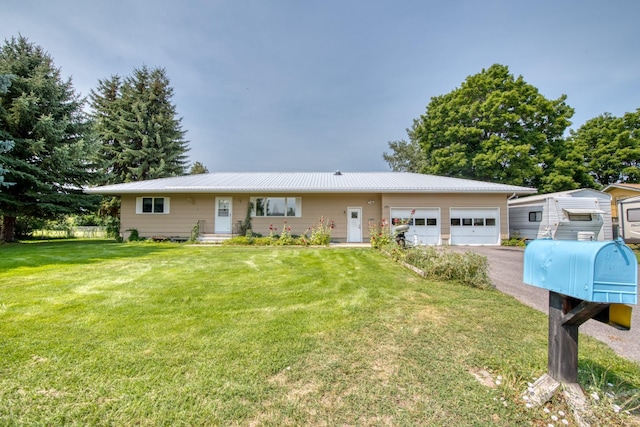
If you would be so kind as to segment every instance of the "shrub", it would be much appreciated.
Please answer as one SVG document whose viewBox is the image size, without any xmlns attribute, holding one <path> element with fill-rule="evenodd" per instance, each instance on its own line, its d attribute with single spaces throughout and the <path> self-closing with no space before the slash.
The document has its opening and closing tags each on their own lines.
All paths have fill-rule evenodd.
<svg viewBox="0 0 640 427">
<path fill-rule="evenodd" d="M 310 228 L 311 235 L 308 241 L 310 245 L 329 245 L 331 238 L 331 232 L 334 227 L 334 223 L 333 220 L 326 222 L 324 218 L 325 217 L 321 217 L 318 224 Z"/>
<path fill-rule="evenodd" d="M 190 243 L 194 243 L 197 241 L 200 234 L 200 224 L 201 223 L 197 222 L 196 223 L 193 227 L 191 232 L 190 237 L 188 241 Z"/>
<path fill-rule="evenodd" d="M 381 249 L 389 245 L 393 241 L 391 234 L 390 226 L 386 219 L 382 219 L 380 225 L 376 224 L 370 224 L 369 226 L 370 242 L 372 247 L 376 249 Z"/>
<path fill-rule="evenodd" d="M 292 245 L 297 244 L 296 240 L 291 234 L 291 227 L 287 225 L 285 220 L 281 234 L 274 240 L 273 244 L 278 245 Z"/>
<path fill-rule="evenodd" d="M 224 245 L 243 245 L 268 246 L 273 244 L 274 240 L 269 237 L 264 237 L 242 236 L 237 236 L 226 240 L 221 243 Z"/>
<path fill-rule="evenodd" d="M 144 240 L 139 235 L 139 233 L 137 229 L 129 229 L 125 231 L 130 231 L 130 234 L 128 238 L 128 242 L 129 240 L 130 242 Z"/>
<path fill-rule="evenodd" d="M 120 235 L 120 221 L 119 217 L 110 217 L 105 220 L 106 224 L 106 233 L 107 237 L 113 238 L 119 241 L 123 240 Z"/>
<path fill-rule="evenodd" d="M 501 243 L 502 246 L 519 247 L 525 247 L 526 245 L 526 240 L 522 238 L 515 236 L 508 239 L 502 240 Z"/>
<path fill-rule="evenodd" d="M 470 252 L 462 253 L 452 252 L 445 250 L 436 250 L 434 247 L 402 249 L 398 247 L 393 247 L 390 252 L 393 259 L 405 262 L 418 268 L 424 272 L 426 277 L 441 280 L 455 280 L 469 286 L 484 289 L 492 288 L 488 273 L 488 262 L 487 258 L 481 255 Z"/>
</svg>

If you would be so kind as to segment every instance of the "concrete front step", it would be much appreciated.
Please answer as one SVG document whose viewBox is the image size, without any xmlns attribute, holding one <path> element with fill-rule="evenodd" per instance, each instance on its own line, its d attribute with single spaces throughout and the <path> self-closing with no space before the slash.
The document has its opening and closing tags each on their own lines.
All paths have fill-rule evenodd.
<svg viewBox="0 0 640 427">
<path fill-rule="evenodd" d="M 197 238 L 197 241 L 203 243 L 220 243 L 233 237 L 233 235 L 229 234 L 203 234 Z"/>
</svg>

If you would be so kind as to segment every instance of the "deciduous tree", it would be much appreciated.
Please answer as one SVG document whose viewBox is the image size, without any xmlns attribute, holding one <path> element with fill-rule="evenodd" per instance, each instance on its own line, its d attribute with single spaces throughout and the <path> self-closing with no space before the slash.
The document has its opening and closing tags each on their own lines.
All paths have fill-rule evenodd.
<svg viewBox="0 0 640 427">
<path fill-rule="evenodd" d="M 537 88 L 525 82 L 522 76 L 514 77 L 506 66 L 495 64 L 475 75 L 470 76 L 457 88 L 448 94 L 433 97 L 425 112 L 414 125 L 413 132 L 424 153 L 426 166 L 422 170 L 427 173 L 510 184 L 536 187 L 551 191 L 575 188 L 581 184 L 573 181 L 573 174 L 558 166 L 567 159 L 567 147 L 562 135 L 570 124 L 573 109 L 566 104 L 564 95 L 555 100 L 548 100 L 540 94 Z"/>
<path fill-rule="evenodd" d="M 583 161 L 586 168 L 599 185 L 604 186 L 611 184 L 628 182 L 635 183 L 640 182 L 640 108 L 634 112 L 629 112 L 619 118 L 607 113 L 589 120 L 576 131 L 572 132 L 568 141 L 575 146 L 575 151 L 583 154 Z"/>
<path fill-rule="evenodd" d="M 393 171 L 400 172 L 406 172 L 421 173 L 426 165 L 426 157 L 424 152 L 415 135 L 415 129 L 419 122 L 414 120 L 414 125 L 406 130 L 409 140 L 392 141 L 388 143 L 389 147 L 392 151 L 383 153 L 383 158 L 389 165 Z"/>
</svg>

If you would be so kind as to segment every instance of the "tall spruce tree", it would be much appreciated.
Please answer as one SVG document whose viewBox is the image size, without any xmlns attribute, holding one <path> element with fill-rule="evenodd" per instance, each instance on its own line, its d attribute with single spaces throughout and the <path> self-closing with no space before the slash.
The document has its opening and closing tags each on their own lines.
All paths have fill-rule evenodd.
<svg viewBox="0 0 640 427">
<path fill-rule="evenodd" d="M 165 69 L 159 68 L 150 69 L 145 66 L 135 70 L 131 76 L 124 78 L 116 76 L 100 81 L 98 87 L 90 95 L 93 112 L 95 134 L 100 143 L 99 159 L 105 183 L 121 183 L 180 175 L 185 174 L 187 145 L 181 125 L 181 118 L 177 118 L 176 107 L 171 101 L 173 92 Z"/>
<path fill-rule="evenodd" d="M 3 162 L 2 154 L 6 153 L 13 148 L 14 144 L 12 140 L 0 140 L 0 191 L 2 191 L 2 187 L 10 186 L 10 184 L 4 181 L 4 176 L 7 171 L 4 167 Z M 0 77 L 0 95 L 6 94 L 11 83 L 12 75 L 2 74 Z M 0 102 L 0 116 L 2 113 L 3 106 Z"/>
<path fill-rule="evenodd" d="M 11 76 L 9 85 L 0 97 L 0 141 L 12 141 L 13 148 L 1 155 L 0 161 L 6 170 L 5 180 L 14 184 L 0 191 L 0 214 L 3 220 L 0 240 L 14 241 L 16 220 L 18 216 L 45 218 L 51 218 L 63 214 L 79 212 L 82 208 L 91 209 L 95 198 L 84 194 L 82 188 L 92 181 L 92 166 L 89 161 L 92 156 L 93 145 L 85 140 L 87 121 L 82 109 L 84 101 L 75 93 L 70 79 L 63 80 L 59 69 L 55 67 L 51 56 L 41 47 L 31 43 L 25 37 L 21 36 L 4 42 L 0 49 L 0 74 Z"/>
</svg>

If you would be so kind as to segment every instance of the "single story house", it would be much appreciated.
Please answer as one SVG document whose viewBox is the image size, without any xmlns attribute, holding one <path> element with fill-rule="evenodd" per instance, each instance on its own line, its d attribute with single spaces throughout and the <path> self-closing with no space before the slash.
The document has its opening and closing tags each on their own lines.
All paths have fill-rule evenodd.
<svg viewBox="0 0 640 427">
<path fill-rule="evenodd" d="M 241 225 L 249 212 L 253 231 L 265 235 L 273 228 L 279 233 L 286 224 L 293 234 L 302 234 L 322 220 L 333 223 L 332 240 L 338 242 L 369 242 L 369 227 L 385 220 L 391 222 L 403 220 L 412 226 L 406 234 L 408 240 L 418 244 L 443 245 L 499 245 L 502 239 L 508 238 L 508 197 L 537 193 L 533 188 L 405 172 L 337 172 L 303 172 L 207 173 L 88 188 L 87 193 L 119 196 L 121 200 L 121 229 L 124 240 L 134 228 L 141 237 L 162 236 L 188 238 L 195 225 L 199 224 L 201 234 L 228 237 L 238 233 Z"/>
</svg>

